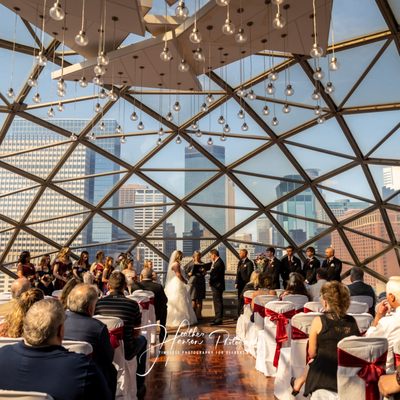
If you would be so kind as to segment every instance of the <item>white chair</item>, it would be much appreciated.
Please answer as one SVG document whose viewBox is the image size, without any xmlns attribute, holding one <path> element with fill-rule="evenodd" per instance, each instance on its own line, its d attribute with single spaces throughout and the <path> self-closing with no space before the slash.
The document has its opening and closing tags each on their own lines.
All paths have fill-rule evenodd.
<svg viewBox="0 0 400 400">
<path fill-rule="evenodd" d="M 311 301 L 304 304 L 303 312 L 305 313 L 312 312 L 316 312 L 320 313 L 323 312 L 323 306 L 321 302 L 319 301 Z"/>
<path fill-rule="evenodd" d="M 309 301 L 308 297 L 304 295 L 290 294 L 285 296 L 281 299 L 284 301 L 288 301 L 292 302 L 295 306 L 295 308 L 298 312 L 298 310 L 302 310 L 305 304 Z"/>
<path fill-rule="evenodd" d="M 254 290 L 247 290 L 243 295 L 244 299 L 244 303 L 243 314 L 245 314 L 249 319 L 252 313 L 251 308 L 251 304 L 253 296 Z"/>
<path fill-rule="evenodd" d="M 0 348 L 8 345 L 12 345 L 17 343 L 21 341 L 23 341 L 23 339 L 22 337 L 18 338 L 0 337 Z"/>
<path fill-rule="evenodd" d="M 309 398 L 312 400 L 341 400 L 338 395 L 337 393 L 333 392 L 323 389 L 319 389 L 312 393 L 311 397 Z"/>
<path fill-rule="evenodd" d="M 377 386 L 380 375 L 385 373 L 388 347 L 388 341 L 384 338 L 369 338 L 352 336 L 341 340 L 338 344 L 338 395 L 341 400 L 351 400 L 358 399 L 363 400 L 368 398 L 381 399 Z M 376 374 L 366 374 L 368 368 L 371 364 L 375 365 Z M 360 377 L 367 376 L 373 377 L 375 375 L 377 379 L 367 382 Z M 367 397 L 367 392 L 376 394 L 371 397 Z"/>
<path fill-rule="evenodd" d="M 367 304 L 369 309 L 372 308 L 373 304 L 373 298 L 370 296 L 365 296 L 362 295 L 358 296 L 352 296 L 350 297 L 351 301 L 362 302 L 360 303 L 365 303 Z"/>
<path fill-rule="evenodd" d="M 266 304 L 265 309 L 264 329 L 258 332 L 256 363 L 256 369 L 261 372 L 266 376 L 275 376 L 279 361 L 280 349 L 283 347 L 290 347 L 290 319 L 295 313 L 295 306 L 293 303 L 286 301 L 272 301 Z M 277 337 L 278 329 L 279 326 L 279 331 L 286 332 L 286 337 Z"/>
<path fill-rule="evenodd" d="M 93 348 L 91 344 L 87 342 L 83 341 L 63 340 L 62 342 L 62 346 L 66 348 L 68 350 L 72 352 L 79 353 L 87 355 L 91 355 L 93 352 Z"/>
<path fill-rule="evenodd" d="M 124 345 L 122 337 L 120 333 L 123 329 L 124 323 L 120 318 L 110 316 L 96 315 L 93 317 L 104 323 L 108 328 L 110 335 L 110 340 L 114 348 L 114 356 L 113 363 L 117 371 L 117 383 L 116 398 L 129 399 L 136 399 L 136 370 L 137 368 L 136 357 L 129 361 L 125 360 Z"/>
<path fill-rule="evenodd" d="M 236 336 L 243 340 L 244 342 L 246 334 L 246 333 L 251 324 L 250 318 L 252 314 L 251 307 L 252 298 L 253 294 L 256 291 L 250 290 L 246 291 L 243 295 L 244 297 L 244 303 L 243 312 L 238 318 L 236 326 Z"/>
<path fill-rule="evenodd" d="M 358 314 L 367 313 L 369 309 L 368 304 L 366 303 L 350 300 L 350 305 L 347 311 L 348 314 Z"/>
<path fill-rule="evenodd" d="M 45 393 L 39 392 L 24 391 L 4 390 L 0 390 L 0 399 L 7 399 L 28 400 L 53 400 L 53 397 Z"/>
<path fill-rule="evenodd" d="M 62 291 L 63 290 L 56 290 L 52 292 L 52 297 L 59 298 L 60 298 Z"/>
<path fill-rule="evenodd" d="M 357 324 L 361 335 L 364 335 L 368 329 L 371 325 L 373 318 L 371 314 L 367 313 L 364 313 L 360 314 L 351 314 L 351 316 L 355 318 Z"/>
<path fill-rule="evenodd" d="M 157 336 L 156 334 L 157 330 L 157 325 L 156 327 L 157 322 L 155 313 L 154 300 L 154 294 L 152 291 L 139 289 L 140 290 L 137 290 L 132 293 L 134 295 L 145 296 L 150 300 L 148 316 L 148 321 L 142 321 L 142 325 L 148 324 L 151 325 L 148 329 L 150 332 L 150 343 L 155 345 Z"/>
<path fill-rule="evenodd" d="M 400 341 L 395 343 L 394 343 L 393 347 L 394 359 L 394 369 L 396 369 L 400 364 Z"/>
</svg>

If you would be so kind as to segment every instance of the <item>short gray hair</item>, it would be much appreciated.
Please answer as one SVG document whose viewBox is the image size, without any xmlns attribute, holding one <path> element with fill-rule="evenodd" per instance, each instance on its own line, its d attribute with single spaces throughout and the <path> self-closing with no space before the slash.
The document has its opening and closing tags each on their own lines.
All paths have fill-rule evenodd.
<svg viewBox="0 0 400 400">
<path fill-rule="evenodd" d="M 56 299 L 44 299 L 34 303 L 28 311 L 23 322 L 23 336 L 25 340 L 29 345 L 36 346 L 46 345 L 47 343 L 57 335 L 58 330 L 65 320 L 65 313 L 62 305 L 60 301 Z"/>
<path fill-rule="evenodd" d="M 29 280 L 25 277 L 23 277 L 15 280 L 11 285 L 11 294 L 12 298 L 18 298 L 25 292 L 31 288 L 31 284 Z"/>
<path fill-rule="evenodd" d="M 144 268 L 141 272 L 142 279 L 152 279 L 153 271 L 149 268 Z"/>
<path fill-rule="evenodd" d="M 356 266 L 351 269 L 351 274 L 350 272 L 351 278 L 355 281 L 360 280 L 361 282 L 364 278 L 364 273 L 363 269 L 357 266 Z"/>
<path fill-rule="evenodd" d="M 96 288 L 93 285 L 82 283 L 75 286 L 70 293 L 68 299 L 67 304 L 70 311 L 80 313 L 88 313 L 90 305 L 97 301 L 98 295 Z"/>
</svg>

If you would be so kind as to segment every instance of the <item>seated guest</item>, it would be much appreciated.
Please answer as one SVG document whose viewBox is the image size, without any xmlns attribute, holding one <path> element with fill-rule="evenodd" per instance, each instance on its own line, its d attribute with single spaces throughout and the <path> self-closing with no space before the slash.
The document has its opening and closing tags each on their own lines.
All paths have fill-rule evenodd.
<svg viewBox="0 0 400 400">
<path fill-rule="evenodd" d="M 67 310 L 67 305 L 68 297 L 73 288 L 79 283 L 75 278 L 71 278 L 66 284 L 62 290 L 61 294 L 59 299 L 65 310 L 66 308 Z"/>
<path fill-rule="evenodd" d="M 115 393 L 117 380 L 117 372 L 113 364 L 114 351 L 110 342 L 108 330 L 106 325 L 93 317 L 98 299 L 98 292 L 95 286 L 81 283 L 75 286 L 70 293 L 68 300 L 68 310 L 65 312 L 67 317 L 64 324 L 64 338 L 68 340 L 75 340 L 88 342 L 92 345 L 93 349 L 92 359 L 102 372 L 109 386 L 111 393 Z"/>
<path fill-rule="evenodd" d="M 375 306 L 376 298 L 375 293 L 372 287 L 364 282 L 364 272 L 362 268 L 356 266 L 351 269 L 350 277 L 351 283 L 348 287 L 350 291 L 350 296 L 366 296 L 370 297 L 372 301 L 372 305 L 369 309 L 369 313 L 375 317 Z"/>
<path fill-rule="evenodd" d="M 251 308 L 253 311 L 254 307 L 254 298 L 259 295 L 276 295 L 276 291 L 274 289 L 274 283 L 270 274 L 261 274 L 259 280 L 259 285 L 258 289 L 254 292 L 252 296 Z"/>
<path fill-rule="evenodd" d="M 250 278 L 249 282 L 245 285 L 242 292 L 242 297 L 244 293 L 245 292 L 249 290 L 258 290 L 259 286 L 259 281 L 261 276 L 262 276 L 260 272 L 258 271 L 253 271 L 250 277 Z"/>
<path fill-rule="evenodd" d="M 162 328 L 166 326 L 167 310 L 168 297 L 165 294 L 164 289 L 162 285 L 152 280 L 152 270 L 147 268 L 142 270 L 141 275 L 142 279 L 141 281 L 141 285 L 144 290 L 148 290 L 154 293 L 154 305 L 156 317 L 156 321 L 160 321 L 160 325 L 159 342 L 162 343 L 167 335 L 165 329 Z"/>
<path fill-rule="evenodd" d="M 371 337 L 385 337 L 388 341 L 388 350 L 387 363 L 386 365 L 388 373 L 394 373 L 394 364 L 393 347 L 400 337 L 400 276 L 391 276 L 386 285 L 387 298 L 378 305 L 375 317 L 370 327 L 364 336 Z M 388 311 L 392 311 L 390 316 Z"/>
<path fill-rule="evenodd" d="M 89 271 L 88 271 L 84 273 L 83 273 L 82 277 L 83 283 L 90 284 L 94 284 L 94 278 L 93 274 Z"/>
<path fill-rule="evenodd" d="M 332 281 L 325 284 L 321 289 L 321 299 L 325 312 L 320 316 L 315 317 L 310 328 L 308 353 L 310 361 L 302 376 L 296 379 L 292 378 L 290 383 L 293 389 L 292 395 L 296 396 L 305 382 L 304 397 L 319 389 L 323 389 L 337 393 L 337 371 L 338 367 L 337 354 L 337 345 L 339 341 L 348 336 L 360 334 L 356 321 L 352 316 L 346 315 L 347 310 L 350 304 L 350 296 L 348 288 L 344 285 L 336 281 Z"/>
<path fill-rule="evenodd" d="M 397 366 L 395 374 L 383 375 L 381 376 L 378 383 L 379 391 L 385 398 L 390 398 L 394 400 L 400 399 L 400 366 Z"/>
<path fill-rule="evenodd" d="M 289 276 L 289 280 L 287 281 L 287 285 L 285 291 L 281 294 L 280 298 L 283 299 L 285 296 L 290 295 L 306 295 L 309 300 L 310 296 L 306 288 L 304 283 L 304 279 L 302 275 L 296 272 L 292 272 Z"/>
<path fill-rule="evenodd" d="M 141 313 L 137 302 L 124 296 L 124 290 L 126 287 L 126 283 L 124 274 L 118 271 L 114 271 L 110 276 L 108 284 L 110 290 L 110 294 L 104 297 L 97 302 L 95 313 L 101 315 L 118 317 L 124 321 L 124 328 L 123 337 L 125 353 L 125 359 L 130 360 L 136 355 L 138 364 L 137 371 L 137 395 L 139 399 L 144 398 L 146 389 L 144 383 L 144 376 L 138 376 L 145 374 L 146 364 L 146 352 L 147 341 L 145 337 L 140 334 L 140 330 L 138 329 L 141 325 Z"/>
<path fill-rule="evenodd" d="M 43 299 L 44 295 L 40 289 L 36 288 L 32 288 L 21 294 L 19 298 L 15 299 L 14 306 L 6 317 L 4 322 L 0 328 L 0 336 L 5 337 L 18 338 L 22 336 L 23 320 L 27 312 L 34 303 Z"/>
<path fill-rule="evenodd" d="M 8 390 L 45 392 L 57 400 L 71 400 L 94 399 L 110 400 L 112 396 L 104 377 L 90 357 L 81 354 L 70 352 L 62 346 L 65 314 L 60 302 L 55 299 L 44 299 L 32 305 L 26 315 L 23 325 L 23 334 L 24 340 L 14 345 L 10 345 L 0 348 L 0 388 Z"/>
<path fill-rule="evenodd" d="M 11 310 L 14 304 L 14 299 L 15 299 L 19 298 L 22 294 L 23 293 L 31 288 L 31 284 L 29 280 L 27 278 L 23 277 L 17 279 L 13 281 L 10 288 L 12 300 L 8 302 L 1 304 L 0 305 L 0 316 L 6 316 Z"/>
<path fill-rule="evenodd" d="M 128 260 L 126 264 L 126 268 L 121 272 L 125 275 L 126 281 L 126 286 L 128 294 L 131 294 L 136 290 L 142 289 L 141 288 L 140 284 L 137 283 L 137 274 L 135 269 L 134 268 L 133 260 Z"/>
<path fill-rule="evenodd" d="M 316 298 L 319 298 L 321 289 L 323 285 L 327 282 L 327 273 L 326 269 L 319 268 L 316 272 L 316 277 L 317 281 L 315 284 L 308 286 L 308 290 L 310 294 L 311 300 L 316 301 Z"/>
</svg>

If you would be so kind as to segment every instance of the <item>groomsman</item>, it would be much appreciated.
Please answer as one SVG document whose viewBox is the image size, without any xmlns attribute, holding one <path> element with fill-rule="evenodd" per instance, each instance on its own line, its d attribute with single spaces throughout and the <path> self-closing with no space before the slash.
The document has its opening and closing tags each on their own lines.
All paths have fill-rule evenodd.
<svg viewBox="0 0 400 400">
<path fill-rule="evenodd" d="M 280 274 L 283 282 L 284 287 L 286 287 L 286 284 L 289 278 L 290 273 L 295 272 L 301 273 L 301 263 L 300 259 L 294 256 L 294 250 L 293 246 L 287 246 L 286 249 L 286 255 L 280 260 L 281 264 Z"/>
<path fill-rule="evenodd" d="M 244 303 L 242 292 L 245 286 L 250 280 L 251 275 L 254 270 L 254 266 L 252 261 L 248 259 L 248 251 L 245 249 L 239 249 L 239 255 L 240 259 L 238 264 L 236 278 L 235 283 L 235 287 L 238 291 L 238 317 L 242 312 Z"/>
<path fill-rule="evenodd" d="M 312 246 L 306 248 L 306 254 L 307 258 L 303 265 L 302 271 L 301 272 L 303 276 L 305 279 L 305 283 L 312 285 L 316 283 L 317 281 L 317 271 L 320 267 L 320 262 L 315 256 L 315 251 L 314 247 L 310 247 Z"/>
<path fill-rule="evenodd" d="M 335 257 L 335 251 L 332 247 L 328 247 L 325 251 L 326 258 L 323 262 L 321 267 L 326 269 L 327 271 L 328 279 L 326 280 L 331 281 L 335 280 L 341 282 L 342 261 Z"/>
<path fill-rule="evenodd" d="M 272 247 L 270 247 L 266 249 L 266 256 L 267 260 L 266 264 L 263 269 L 263 273 L 270 275 L 272 279 L 272 285 L 271 289 L 279 289 L 280 287 L 280 283 L 279 279 L 281 266 L 281 262 L 275 256 L 275 249 Z"/>
</svg>

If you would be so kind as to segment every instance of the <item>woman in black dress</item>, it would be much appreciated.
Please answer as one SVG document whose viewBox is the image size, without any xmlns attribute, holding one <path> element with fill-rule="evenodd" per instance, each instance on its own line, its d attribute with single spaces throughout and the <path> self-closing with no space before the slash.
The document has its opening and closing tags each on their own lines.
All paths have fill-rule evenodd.
<svg viewBox="0 0 400 400">
<path fill-rule="evenodd" d="M 304 397 L 319 389 L 325 389 L 333 392 L 337 392 L 337 371 L 338 367 L 337 356 L 337 345 L 339 341 L 346 337 L 360 334 L 356 321 L 351 315 L 345 315 L 350 304 L 350 294 L 348 288 L 342 283 L 336 281 L 326 282 L 321 289 L 321 300 L 323 307 L 326 311 L 320 316 L 315 317 L 310 328 L 308 353 L 310 361 L 302 376 L 296 379 L 292 377 L 291 384 L 293 390 L 292 394 L 296 396 L 305 382 Z"/>
<path fill-rule="evenodd" d="M 204 267 L 204 264 L 201 260 L 201 255 L 200 251 L 195 251 L 193 254 L 193 260 L 187 272 L 189 278 L 188 283 L 190 286 L 190 293 L 192 302 L 192 306 L 195 312 L 196 316 L 198 320 L 202 318 L 202 305 L 206 290 L 205 277 L 206 271 Z"/>
</svg>

